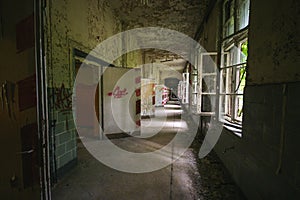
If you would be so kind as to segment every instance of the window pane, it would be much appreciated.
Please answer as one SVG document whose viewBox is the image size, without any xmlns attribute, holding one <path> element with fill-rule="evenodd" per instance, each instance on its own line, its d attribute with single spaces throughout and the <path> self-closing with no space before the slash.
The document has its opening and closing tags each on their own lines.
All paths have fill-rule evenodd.
<svg viewBox="0 0 300 200">
<path fill-rule="evenodd" d="M 237 71 L 237 75 L 236 90 L 235 92 L 239 94 L 243 93 L 244 92 L 244 88 L 246 83 L 246 69 L 244 66 L 243 68 L 239 68 Z"/>
<path fill-rule="evenodd" d="M 228 65 L 228 61 L 229 53 L 228 52 L 224 52 L 222 53 L 221 64 L 221 68 L 227 67 Z"/>
<path fill-rule="evenodd" d="M 221 70 L 220 77 L 221 78 L 220 83 L 220 93 L 225 93 L 226 91 L 226 70 Z"/>
<path fill-rule="evenodd" d="M 224 12 L 223 32 L 224 36 L 227 36 L 234 33 L 234 4 L 233 0 L 229 0 L 224 3 L 223 13 Z"/>
<path fill-rule="evenodd" d="M 220 104 L 219 109 L 220 115 L 220 119 L 224 120 L 223 119 L 226 111 L 225 107 L 226 103 L 226 96 L 224 95 L 220 95 L 220 103 L 219 101 Z"/>
<path fill-rule="evenodd" d="M 221 62 L 220 81 L 220 87 L 219 105 L 220 117 L 230 121 L 234 123 L 239 123 L 242 121 L 243 111 L 243 94 L 246 83 L 246 67 L 248 52 L 248 43 L 246 38 L 242 38 L 246 32 L 246 30 L 243 34 L 235 35 L 237 36 L 228 37 L 223 41 L 222 56 Z M 223 5 L 223 33 L 225 37 L 233 34 L 237 31 L 242 29 L 248 26 L 249 20 L 249 10 L 250 0 L 225 0 L 225 2 Z"/>
<path fill-rule="evenodd" d="M 216 56 L 210 55 L 205 55 L 201 58 L 203 59 L 202 62 L 203 62 L 202 73 L 215 73 L 216 71 Z"/>
<path fill-rule="evenodd" d="M 228 21 L 231 16 L 232 16 L 231 11 L 232 4 L 232 0 L 229 0 L 225 2 L 224 9 L 224 18 L 225 22 Z"/>
<path fill-rule="evenodd" d="M 209 76 L 204 76 L 202 80 L 202 92 L 207 93 L 215 93 L 216 91 L 216 77 L 214 74 L 213 76 L 211 75 Z"/>
<path fill-rule="evenodd" d="M 232 112 L 232 101 L 233 103 L 232 98 L 234 97 L 230 95 L 226 95 L 226 105 L 227 103 L 226 108 L 226 115 L 232 117 L 233 117 Z"/>
<path fill-rule="evenodd" d="M 248 41 L 246 41 L 241 44 L 240 57 L 240 62 L 242 63 L 247 61 L 248 51 Z"/>
<path fill-rule="evenodd" d="M 234 78 L 233 74 L 233 70 L 234 72 L 233 68 L 227 68 L 226 71 L 227 71 L 226 76 L 226 93 L 233 93 L 233 85 L 234 81 L 233 76 Z"/>
<path fill-rule="evenodd" d="M 238 69 L 237 68 L 236 77 L 236 90 L 235 92 L 240 94 L 244 92 L 244 88 L 246 83 L 246 64 Z M 247 62 L 248 50 L 248 42 L 246 39 L 246 41 L 241 43 L 240 46 L 240 52 L 239 63 L 243 63 Z"/>
<path fill-rule="evenodd" d="M 240 0 L 239 2 L 238 15 L 239 13 L 238 20 L 238 25 L 239 30 L 240 30 L 246 27 L 249 23 L 249 10 L 250 0 Z"/>
<path fill-rule="evenodd" d="M 235 115 L 235 119 L 239 121 L 242 121 L 243 111 L 243 96 L 241 95 L 238 96 L 237 95 L 235 99 L 236 103 L 236 108 Z"/>
<path fill-rule="evenodd" d="M 215 100 L 216 96 L 214 95 L 202 95 L 202 107 L 201 112 L 215 112 L 215 104 L 216 100 L 215 102 L 216 98 Z"/>
</svg>

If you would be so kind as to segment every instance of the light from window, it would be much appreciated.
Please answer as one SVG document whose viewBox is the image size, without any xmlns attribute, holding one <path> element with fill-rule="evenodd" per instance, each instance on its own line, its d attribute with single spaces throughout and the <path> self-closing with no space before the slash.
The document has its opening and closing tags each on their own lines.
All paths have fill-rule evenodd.
<svg viewBox="0 0 300 200">
<path fill-rule="evenodd" d="M 223 36 L 225 37 L 229 36 L 233 34 L 237 31 L 242 29 L 248 26 L 249 22 L 249 12 L 250 0 L 226 0 L 223 5 Z"/>
<path fill-rule="evenodd" d="M 222 64 L 220 74 L 221 81 L 220 90 L 220 116 L 222 120 L 226 120 L 235 123 L 242 123 L 243 107 L 243 95 L 246 82 L 246 68 L 247 54 L 248 44 L 247 39 L 245 39 L 239 43 L 238 47 L 232 46 L 227 49 L 223 54 Z"/>
<path fill-rule="evenodd" d="M 227 0 L 229 1 L 225 1 L 224 6 L 224 11 L 223 9 L 224 15 L 224 20 L 223 24 L 224 28 L 224 33 L 223 31 L 224 36 L 228 36 L 234 33 L 234 4 L 233 0 Z"/>
<path fill-rule="evenodd" d="M 248 0 L 239 0 L 238 17 L 238 19 L 239 23 L 238 21 L 239 30 L 240 30 L 246 27 L 247 25 L 248 27 L 249 19 L 249 9 L 250 1 Z"/>
<path fill-rule="evenodd" d="M 223 35 L 224 39 L 222 43 L 222 56 L 220 69 L 219 104 L 219 117 L 221 121 L 238 124 L 242 124 L 243 112 L 243 95 L 246 82 L 246 70 L 248 51 L 248 42 L 247 38 L 248 33 L 249 11 L 250 0 L 225 0 L 223 6 Z"/>
</svg>

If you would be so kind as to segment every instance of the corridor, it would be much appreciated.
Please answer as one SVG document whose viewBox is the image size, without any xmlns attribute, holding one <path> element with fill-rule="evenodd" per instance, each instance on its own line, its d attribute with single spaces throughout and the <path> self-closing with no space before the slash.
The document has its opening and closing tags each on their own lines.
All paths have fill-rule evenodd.
<svg viewBox="0 0 300 200">
<path fill-rule="evenodd" d="M 300 200 L 300 142 L 299 125 L 300 101 L 299 32 L 300 0 L 125 0 L 0 0 L 0 48 L 1 56 L 0 79 L 0 125 L 1 139 L 0 152 L 2 160 L 0 167 L 0 200 L 88 200 L 92 199 L 131 200 L 199 200 L 238 200 L 242 199 L 257 200 Z"/>
<path fill-rule="evenodd" d="M 197 200 L 226 199 L 230 200 L 239 199 L 245 199 L 241 194 L 216 155 L 212 151 L 206 158 L 199 160 L 198 155 L 200 141 L 195 140 L 191 147 L 185 152 L 183 156 L 170 165 L 157 171 L 137 174 L 121 172 L 106 166 L 94 158 L 86 149 L 80 141 L 78 145 L 78 165 L 64 176 L 53 189 L 52 196 L 54 200 L 86 200 L 94 199 L 105 200 L 125 199 L 136 200 L 165 200 L 169 199 L 188 200 Z M 155 117 L 143 119 L 141 131 L 138 137 L 134 137 L 124 134 L 117 137 L 111 137 L 111 141 L 120 148 L 133 152 L 150 152 L 161 148 L 170 142 L 176 134 L 184 134 L 188 133 L 188 126 L 186 121 L 181 116 L 183 111 L 179 102 L 168 102 L 164 107 L 157 107 L 155 113 Z M 163 124 L 162 128 L 159 127 Z"/>
</svg>

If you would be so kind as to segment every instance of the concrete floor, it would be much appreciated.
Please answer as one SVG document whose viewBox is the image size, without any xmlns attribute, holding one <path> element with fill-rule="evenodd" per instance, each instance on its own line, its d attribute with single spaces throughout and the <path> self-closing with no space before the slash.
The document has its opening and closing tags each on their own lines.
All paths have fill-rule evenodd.
<svg viewBox="0 0 300 200">
<path fill-rule="evenodd" d="M 95 199 L 102 200 L 168 200 L 172 199 L 185 200 L 197 200 L 226 199 L 230 200 L 239 199 L 245 199 L 228 175 L 222 164 L 212 151 L 206 158 L 200 160 L 197 156 L 200 143 L 199 141 L 195 141 L 182 157 L 175 161 L 173 164 L 153 172 L 139 174 L 127 173 L 118 171 L 106 166 L 93 157 L 84 147 L 82 143 L 78 143 L 78 166 L 72 170 L 61 180 L 54 187 L 52 191 L 52 196 L 54 200 L 91 200 Z M 180 119 L 182 110 L 178 107 L 169 104 L 169 107 L 157 109 L 155 118 L 142 120 L 141 135 L 146 138 L 124 137 L 110 140 L 116 145 L 131 152 L 148 152 L 159 149 L 168 143 L 177 134 L 184 134 L 188 129 L 186 121 Z M 160 128 L 159 124 L 164 123 L 164 127 Z M 152 135 L 158 132 L 158 134 Z"/>
</svg>

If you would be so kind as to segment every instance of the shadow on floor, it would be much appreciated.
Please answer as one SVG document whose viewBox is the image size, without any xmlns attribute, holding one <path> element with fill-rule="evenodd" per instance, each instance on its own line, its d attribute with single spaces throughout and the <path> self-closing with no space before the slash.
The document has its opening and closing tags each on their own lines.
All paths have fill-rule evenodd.
<svg viewBox="0 0 300 200">
<path fill-rule="evenodd" d="M 54 187 L 52 191 L 52 196 L 54 200 L 91 200 L 95 199 L 104 200 L 161 200 L 175 199 L 182 200 L 199 200 L 213 200 L 218 199 L 227 200 L 243 200 L 245 199 L 214 152 L 212 152 L 206 157 L 202 159 L 198 159 L 198 153 L 201 143 L 201 138 L 198 137 L 182 156 L 171 165 L 153 172 L 138 174 L 121 172 L 106 166 L 93 157 L 85 148 L 82 143 L 78 142 L 78 165 L 72 170 L 67 173 Z M 169 142 L 178 131 L 178 127 L 163 127 L 156 136 L 147 138 L 125 137 L 120 137 L 110 138 L 113 143 L 118 146 L 129 151 L 138 152 L 145 152 L 154 151 L 161 148 Z M 167 117 L 165 122 L 173 122 L 178 119 L 178 112 L 175 117 Z M 160 119 L 158 114 L 153 122 L 154 127 Z M 151 130 L 151 125 L 148 131 Z"/>
</svg>

